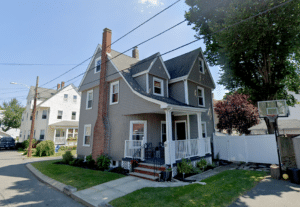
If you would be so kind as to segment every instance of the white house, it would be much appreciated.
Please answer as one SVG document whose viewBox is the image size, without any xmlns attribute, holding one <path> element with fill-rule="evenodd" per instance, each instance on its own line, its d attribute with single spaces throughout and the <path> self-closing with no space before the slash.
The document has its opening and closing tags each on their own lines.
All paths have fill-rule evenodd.
<svg viewBox="0 0 300 207">
<path fill-rule="evenodd" d="M 5 137 L 10 137 L 17 138 L 17 135 L 18 137 L 20 133 L 20 129 L 18 129 L 12 128 L 5 132 L 2 129 L 2 127 L 6 127 L 0 124 L 0 138 Z M 4 116 L 4 114 L 5 110 L 0 110 L 0 118 L 1 120 Z"/>
<path fill-rule="evenodd" d="M 67 140 L 68 138 L 72 139 L 77 138 L 78 134 L 78 128 L 81 96 L 76 87 L 72 84 L 64 87 L 65 83 L 63 81 L 60 88 L 60 84 L 57 85 L 57 90 L 42 88 L 38 87 L 37 106 L 34 133 L 33 137 L 37 140 L 53 140 L 55 144 L 64 145 L 68 144 Z M 32 116 L 32 112 L 34 101 L 35 87 L 31 87 L 28 94 L 27 99 L 27 103 L 26 108 L 22 115 L 21 129 L 20 134 L 20 141 L 24 141 L 30 137 L 30 133 Z M 76 144 L 76 141 L 71 143 Z"/>
</svg>

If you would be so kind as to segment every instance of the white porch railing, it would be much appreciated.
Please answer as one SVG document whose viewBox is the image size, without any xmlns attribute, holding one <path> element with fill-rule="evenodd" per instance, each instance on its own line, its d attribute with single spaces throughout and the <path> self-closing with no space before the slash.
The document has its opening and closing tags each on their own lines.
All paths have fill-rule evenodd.
<svg viewBox="0 0 300 207">
<path fill-rule="evenodd" d="M 206 138 L 194 139 L 180 140 L 176 140 L 175 143 L 175 159 L 178 160 L 184 158 L 189 158 L 195 156 L 205 156 L 205 154 L 210 153 L 211 153 L 210 138 L 210 137 Z"/>
<path fill-rule="evenodd" d="M 143 150 L 138 153 L 136 152 L 140 150 L 143 144 L 143 140 L 125 140 L 125 157 L 131 157 L 135 156 L 137 158 L 142 159 L 144 158 L 143 154 L 144 156 Z"/>
<path fill-rule="evenodd" d="M 64 137 L 55 137 L 55 142 L 56 146 L 58 144 L 65 144 L 66 142 L 66 138 Z"/>
</svg>

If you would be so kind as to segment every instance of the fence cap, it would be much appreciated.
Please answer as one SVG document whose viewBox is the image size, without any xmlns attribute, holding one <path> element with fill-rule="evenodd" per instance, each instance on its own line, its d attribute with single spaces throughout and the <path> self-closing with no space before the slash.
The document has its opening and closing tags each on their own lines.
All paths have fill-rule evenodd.
<svg viewBox="0 0 300 207">
<path fill-rule="evenodd" d="M 273 164 L 269 167 L 272 168 L 279 168 L 279 166 L 275 164 Z"/>
</svg>

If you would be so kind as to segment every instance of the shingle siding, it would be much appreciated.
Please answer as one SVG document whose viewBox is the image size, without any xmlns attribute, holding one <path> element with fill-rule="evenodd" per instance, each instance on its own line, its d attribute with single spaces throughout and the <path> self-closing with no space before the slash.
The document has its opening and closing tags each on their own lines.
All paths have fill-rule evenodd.
<svg viewBox="0 0 300 207">
<path fill-rule="evenodd" d="M 175 83 L 169 84 L 169 97 L 170 97 L 180 102 L 185 103 L 185 99 L 184 86 L 184 82 L 182 81 L 180 81 Z"/>
</svg>

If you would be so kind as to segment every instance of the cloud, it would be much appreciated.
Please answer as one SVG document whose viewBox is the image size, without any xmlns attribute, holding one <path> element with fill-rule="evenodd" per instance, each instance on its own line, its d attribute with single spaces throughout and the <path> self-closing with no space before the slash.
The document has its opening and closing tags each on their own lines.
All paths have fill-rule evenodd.
<svg viewBox="0 0 300 207">
<path fill-rule="evenodd" d="M 157 6 L 164 5 L 163 1 L 162 3 L 161 0 L 139 0 L 138 3 L 145 4 L 147 3 L 151 6 Z"/>
</svg>

